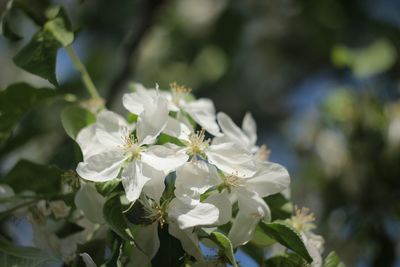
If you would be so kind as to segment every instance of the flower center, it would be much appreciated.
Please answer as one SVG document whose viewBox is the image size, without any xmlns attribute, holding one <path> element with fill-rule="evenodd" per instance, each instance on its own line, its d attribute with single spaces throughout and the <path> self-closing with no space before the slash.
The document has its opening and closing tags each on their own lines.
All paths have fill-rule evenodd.
<svg viewBox="0 0 400 267">
<path fill-rule="evenodd" d="M 223 176 L 223 185 L 228 188 L 235 188 L 244 186 L 244 182 L 243 178 L 241 178 L 234 174 L 230 174 L 232 175 Z"/>
<path fill-rule="evenodd" d="M 166 224 L 166 214 L 165 209 L 161 204 L 161 206 L 157 203 L 153 201 L 150 199 L 145 200 L 141 199 L 140 201 L 143 205 L 145 214 L 144 217 L 145 218 L 151 221 L 151 223 L 155 223 L 155 222 L 159 223 L 161 228 Z"/>
<path fill-rule="evenodd" d="M 314 214 L 310 212 L 310 210 L 309 209 L 304 207 L 300 209 L 297 207 L 295 207 L 295 214 L 290 220 L 294 228 L 298 230 L 299 231 L 308 231 L 315 228 L 315 226 L 313 223 L 315 220 Z"/>
<path fill-rule="evenodd" d="M 143 152 L 143 148 L 139 145 L 137 138 L 133 138 L 135 137 L 131 134 L 128 134 L 123 137 L 124 141 L 123 148 L 126 154 L 128 154 L 130 159 L 133 160 L 141 159 L 140 158 L 141 152 Z"/>
<path fill-rule="evenodd" d="M 187 94 L 191 92 L 191 89 L 186 87 L 182 85 L 179 85 L 175 82 L 169 84 L 172 92 L 172 102 L 179 107 L 181 99 L 183 99 Z"/>
<path fill-rule="evenodd" d="M 189 140 L 186 144 L 189 149 L 188 148 L 188 153 L 190 156 L 201 155 L 203 154 L 204 150 L 208 147 L 210 140 L 205 140 L 205 131 L 203 128 L 201 131 L 197 131 L 197 132 L 190 135 Z"/>
</svg>

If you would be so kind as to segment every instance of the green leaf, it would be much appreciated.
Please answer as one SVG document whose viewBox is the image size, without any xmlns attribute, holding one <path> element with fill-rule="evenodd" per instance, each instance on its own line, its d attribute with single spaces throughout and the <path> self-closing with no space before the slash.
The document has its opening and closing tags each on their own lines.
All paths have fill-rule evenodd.
<svg viewBox="0 0 400 267">
<path fill-rule="evenodd" d="M 102 212 L 105 205 L 105 199 L 102 195 L 98 193 L 94 186 L 92 184 L 84 183 L 79 190 L 75 196 L 75 204 L 79 209 L 83 211 L 84 214 L 87 219 L 94 223 L 103 224 L 105 223 L 105 219 Z"/>
<path fill-rule="evenodd" d="M 22 40 L 20 39 L 24 39 L 22 37 L 15 33 L 15 31 L 11 28 L 9 20 L 6 16 L 2 21 L 1 25 L 2 27 L 2 35 L 12 42 L 16 42 Z"/>
<path fill-rule="evenodd" d="M 340 261 L 340 259 L 337 254 L 333 251 L 328 254 L 328 255 L 325 259 L 323 267 L 345 267 L 344 263 Z"/>
<path fill-rule="evenodd" d="M 276 241 L 264 232 L 258 224 L 255 229 L 254 235 L 252 241 L 251 239 L 251 243 L 258 246 L 265 247 L 269 246 L 275 243 L 276 243 Z"/>
<path fill-rule="evenodd" d="M 50 102 L 50 100 L 54 100 L 55 92 L 53 89 L 45 88 L 35 88 L 25 83 L 18 83 L 9 86 L 9 87 L 2 91 L 0 91 L 0 142 L 5 141 L 10 135 L 12 131 L 16 125 L 21 119 L 24 114 L 32 109 L 44 104 Z"/>
<path fill-rule="evenodd" d="M 155 267 L 169 267 L 182 266 L 184 258 L 185 253 L 183 249 L 180 241 L 173 236 L 168 233 L 168 227 L 159 228 L 158 231 L 160 241 L 160 245 L 159 249 L 157 253 L 151 261 L 151 265 Z"/>
<path fill-rule="evenodd" d="M 71 29 L 70 22 L 64 9 L 59 6 L 55 6 L 46 10 L 46 15 L 50 20 L 45 23 L 43 29 L 48 32 L 52 34 L 52 35 L 61 45 L 65 47 L 71 44 L 74 39 L 74 35 Z"/>
<path fill-rule="evenodd" d="M 306 262 L 301 257 L 296 254 L 291 253 L 287 253 L 289 254 L 278 255 L 268 259 L 265 262 L 265 266 L 272 267 L 292 267 L 307 266 Z"/>
<path fill-rule="evenodd" d="M 58 86 L 56 75 L 56 62 L 57 52 L 60 47 L 67 46 L 73 42 L 74 36 L 72 31 L 70 31 L 70 24 L 67 18 L 66 14 L 62 8 L 57 7 L 47 10 L 48 15 L 51 19 L 44 23 L 43 28 L 36 33 L 25 47 L 21 49 L 13 59 L 16 65 L 31 73 L 39 76 L 47 80 L 54 85 Z"/>
<path fill-rule="evenodd" d="M 229 263 L 236 267 L 237 267 L 237 264 L 234 257 L 233 247 L 228 237 L 227 237 L 223 234 L 219 232 L 212 232 L 210 235 L 210 239 L 218 245 L 225 256 L 229 261 Z"/>
<path fill-rule="evenodd" d="M 103 208 L 103 213 L 105 221 L 114 232 L 124 239 L 129 241 L 133 241 L 133 237 L 129 227 L 129 223 L 124 215 L 123 211 L 124 211 L 123 207 L 120 201 L 120 197 L 118 193 L 115 193 L 109 197 L 106 201 Z"/>
<path fill-rule="evenodd" d="M 0 234 L 0 266 L 8 266 L 29 267 L 52 266 L 51 264 L 56 265 L 62 263 L 58 259 L 53 256 L 46 253 L 36 248 L 30 247 L 19 247 L 15 246 L 10 242 L 2 236 Z"/>
<path fill-rule="evenodd" d="M 261 222 L 259 225 L 264 232 L 264 233 L 268 235 L 284 246 L 290 249 L 298 254 L 302 257 L 308 262 L 311 263 L 312 259 L 307 250 L 298 232 L 287 224 L 283 222 L 279 222 L 265 223 Z"/>
<path fill-rule="evenodd" d="M 72 105 L 64 108 L 61 114 L 61 121 L 67 135 L 74 139 L 75 139 L 80 130 L 85 127 L 95 122 L 96 119 L 94 114 L 87 110 L 83 108 L 76 105 Z"/>
<path fill-rule="evenodd" d="M 265 202 L 267 203 L 270 208 L 271 212 L 272 221 L 279 220 L 284 220 L 289 218 L 292 216 L 293 208 L 291 202 L 287 199 L 280 193 L 278 193 L 264 198 Z"/>
<path fill-rule="evenodd" d="M 27 190 L 33 191 L 37 194 L 57 194 L 61 189 L 61 175 L 63 171 L 58 168 L 54 166 L 48 166 L 42 165 L 25 160 L 21 160 L 16 164 L 6 176 L 2 179 L 2 183 L 8 184 L 17 193 Z"/>
<path fill-rule="evenodd" d="M 47 80 L 55 86 L 58 86 L 55 70 L 56 66 L 56 62 L 57 52 L 61 45 L 53 36 L 52 34 L 46 31 L 41 30 L 33 36 L 30 42 L 26 46 L 21 49 L 13 59 L 15 64 L 26 71 L 41 77 Z"/>
<path fill-rule="evenodd" d="M 47 10 L 51 3 L 51 0 L 14 0 L 13 5 L 13 9 L 19 9 L 25 13 L 30 19 L 38 25 L 41 26 L 45 23 L 46 19 L 45 11 Z"/>
<path fill-rule="evenodd" d="M 111 194 L 119 185 L 121 185 L 120 181 L 116 179 L 113 180 L 105 182 L 97 182 L 96 181 L 95 186 L 98 192 L 104 196 L 107 196 Z"/>
</svg>

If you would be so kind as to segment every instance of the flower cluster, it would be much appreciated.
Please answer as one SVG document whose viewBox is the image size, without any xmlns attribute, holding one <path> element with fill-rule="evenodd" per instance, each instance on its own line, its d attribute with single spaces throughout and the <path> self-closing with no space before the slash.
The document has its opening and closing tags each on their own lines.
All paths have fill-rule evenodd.
<svg viewBox="0 0 400 267">
<path fill-rule="evenodd" d="M 195 227 L 212 227 L 232 223 L 228 236 L 235 248 L 251 240 L 255 227 L 262 220 L 270 221 L 270 210 L 263 198 L 287 189 L 290 182 L 289 174 L 284 167 L 268 161 L 269 150 L 264 146 L 256 146 L 257 135 L 255 121 L 249 113 L 245 115 L 242 126 L 238 127 L 225 113 L 216 114 L 214 104 L 208 99 L 194 99 L 187 88 L 172 83 L 170 92 L 156 89 L 147 89 L 139 84 L 135 84 L 135 92 L 123 95 L 123 106 L 131 113 L 129 121 L 114 112 L 106 110 L 99 112 L 95 123 L 81 130 L 76 139 L 83 153 L 83 161 L 77 166 L 77 173 L 87 181 L 102 182 L 117 179 L 121 181 L 127 198 L 131 203 L 140 203 L 145 211 L 144 216 L 149 222 L 146 227 L 137 233 L 135 240 L 143 249 L 136 251 L 136 257 L 143 257 L 149 261 L 159 249 L 158 228 L 168 225 L 169 233 L 179 239 L 187 253 L 197 259 L 202 258 L 197 237 L 193 232 Z M 173 185 L 173 194 L 166 194 L 166 185 Z"/>
</svg>

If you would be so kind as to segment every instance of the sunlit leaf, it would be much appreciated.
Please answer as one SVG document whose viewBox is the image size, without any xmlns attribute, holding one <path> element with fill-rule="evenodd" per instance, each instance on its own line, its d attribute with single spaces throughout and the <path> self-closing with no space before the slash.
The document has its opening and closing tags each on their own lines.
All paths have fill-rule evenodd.
<svg viewBox="0 0 400 267">
<path fill-rule="evenodd" d="M 290 253 L 287 254 L 279 255 L 270 258 L 265 261 L 265 266 L 272 267 L 292 267 L 307 266 L 306 262 L 301 257 L 296 254 Z"/>
<path fill-rule="evenodd" d="M 264 233 L 268 235 L 284 246 L 290 249 L 298 254 L 310 263 L 312 259 L 307 250 L 298 232 L 284 222 L 273 222 L 271 223 L 260 223 L 259 225 L 264 232 Z"/>
<path fill-rule="evenodd" d="M 225 256 L 229 261 L 229 263 L 233 265 L 233 266 L 237 266 L 234 256 L 233 247 L 228 237 L 227 237 L 223 234 L 219 232 L 212 232 L 210 235 L 210 239 L 218 245 Z"/>
<path fill-rule="evenodd" d="M 340 260 L 340 259 L 337 254 L 333 251 L 328 254 L 328 255 L 325 259 L 323 267 L 345 267 L 345 265 Z"/>
</svg>

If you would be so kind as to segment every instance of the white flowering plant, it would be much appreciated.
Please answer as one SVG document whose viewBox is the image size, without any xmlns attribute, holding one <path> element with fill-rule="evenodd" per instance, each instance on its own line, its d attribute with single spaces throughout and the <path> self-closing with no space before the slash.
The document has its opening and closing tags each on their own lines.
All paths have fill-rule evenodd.
<svg viewBox="0 0 400 267">
<path fill-rule="evenodd" d="M 0 93 L 2 128 L 2 141 L 8 140 L 19 118 L 33 107 L 58 98 L 68 103 L 61 113 L 61 122 L 66 132 L 77 144 L 79 162 L 74 170 L 64 170 L 56 166 L 39 164 L 24 160 L 16 164 L 0 181 L 0 217 L 3 226 L 0 237 L 0 260 L 11 266 L 117 266 L 243 266 L 238 251 L 244 251 L 261 266 L 343 266 L 334 251 L 323 260 L 323 238 L 313 233 L 314 217 L 305 209 L 294 209 L 290 200 L 290 176 L 283 166 L 269 161 L 269 151 L 266 145 L 257 146 L 257 126 L 251 114 L 246 114 L 239 128 L 226 113 L 216 112 L 212 100 L 203 98 L 196 99 L 186 87 L 173 83 L 167 88 L 147 88 L 138 83 L 132 83 L 131 92 L 123 95 L 122 103 L 126 110 L 124 116 L 107 109 L 83 65 L 71 46 L 74 36 L 64 10 L 57 6 L 45 9 L 40 29 L 14 59 L 18 66 L 47 80 L 57 87 L 54 71 L 55 63 L 47 56 L 61 48 L 65 48 L 80 73 L 91 98 L 83 101 L 76 96 L 56 94 L 54 89 L 46 88 L 38 89 L 24 83 L 13 84 Z M 18 247 L 18 230 L 9 228 L 14 218 L 25 218 L 31 227 L 34 247 Z M 18 111 L 12 105 L 10 100 L 17 97 L 24 101 Z M 47 57 L 41 56 L 44 45 Z"/>
</svg>

